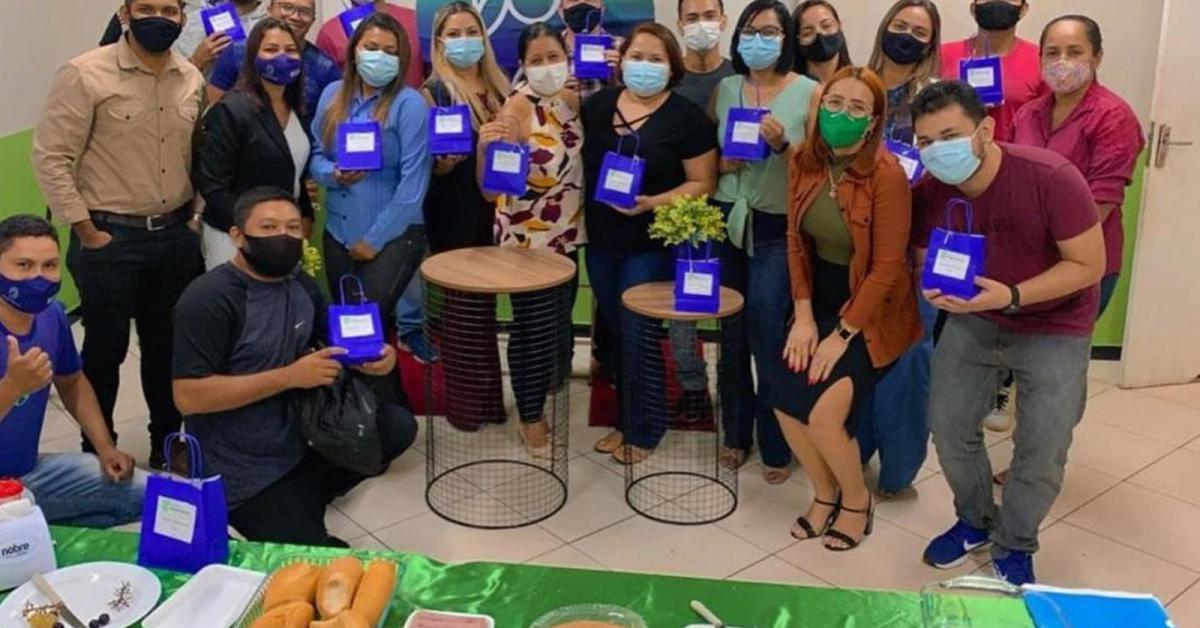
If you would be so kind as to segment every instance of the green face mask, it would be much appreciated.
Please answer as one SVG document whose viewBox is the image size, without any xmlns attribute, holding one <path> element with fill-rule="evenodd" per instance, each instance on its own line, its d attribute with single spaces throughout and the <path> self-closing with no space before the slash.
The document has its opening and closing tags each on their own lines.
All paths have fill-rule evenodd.
<svg viewBox="0 0 1200 628">
<path fill-rule="evenodd" d="M 822 137 L 831 148 L 838 149 L 849 147 L 860 141 L 871 122 L 871 117 L 855 118 L 844 112 L 834 113 L 821 106 L 819 113 L 819 130 Z"/>
</svg>

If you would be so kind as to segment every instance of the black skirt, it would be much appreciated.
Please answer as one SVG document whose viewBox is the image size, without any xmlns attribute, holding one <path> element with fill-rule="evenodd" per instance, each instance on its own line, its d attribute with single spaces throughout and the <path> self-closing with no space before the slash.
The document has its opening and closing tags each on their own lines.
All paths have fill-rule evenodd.
<svg viewBox="0 0 1200 628">
<path fill-rule="evenodd" d="M 852 437 L 855 433 L 855 419 L 860 402 L 870 398 L 877 384 L 887 372 L 888 368 L 876 369 L 872 363 L 862 333 L 851 340 L 847 349 L 835 365 L 827 381 L 809 384 L 807 372 L 793 373 L 780 358 L 769 376 L 773 377 L 771 388 L 774 399 L 770 400 L 774 407 L 807 425 L 812 409 L 829 388 L 846 377 L 853 383 L 853 402 L 845 427 Z M 812 309 L 822 341 L 832 333 L 840 320 L 840 310 L 850 297 L 849 267 L 828 262 L 814 255 Z"/>
</svg>

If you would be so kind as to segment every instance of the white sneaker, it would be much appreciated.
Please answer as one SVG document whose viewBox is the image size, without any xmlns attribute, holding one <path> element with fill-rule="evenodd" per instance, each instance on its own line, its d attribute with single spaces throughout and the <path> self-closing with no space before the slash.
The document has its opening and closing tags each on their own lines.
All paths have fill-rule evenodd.
<svg viewBox="0 0 1200 628">
<path fill-rule="evenodd" d="M 1012 386 L 1001 387 L 997 394 L 996 406 L 983 420 L 984 427 L 991 431 L 998 432 L 1006 432 L 1012 430 L 1015 424 L 1015 392 Z"/>
</svg>

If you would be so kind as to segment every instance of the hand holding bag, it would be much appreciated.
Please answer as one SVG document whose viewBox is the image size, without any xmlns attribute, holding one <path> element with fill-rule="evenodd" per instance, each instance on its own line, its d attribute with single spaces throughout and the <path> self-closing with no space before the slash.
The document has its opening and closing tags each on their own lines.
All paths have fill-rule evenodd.
<svg viewBox="0 0 1200 628">
<path fill-rule="evenodd" d="M 975 283 L 976 278 L 983 272 L 986 247 L 986 236 L 971 233 L 973 226 L 973 207 L 966 199 L 956 198 L 948 203 L 946 209 L 946 228 L 934 228 L 931 234 L 921 282 L 923 290 L 937 290 L 944 294 L 971 300 L 981 291 Z M 959 205 L 965 208 L 965 232 L 952 231 L 952 210 Z"/>
<path fill-rule="evenodd" d="M 206 565 L 226 563 L 229 554 L 228 531 L 228 511 L 223 482 L 220 476 L 204 478 L 201 446 L 196 438 L 183 431 L 166 436 L 163 451 L 172 452 L 171 444 L 176 439 L 186 444 L 189 458 L 188 477 L 183 478 L 164 473 L 153 475 L 147 481 L 138 554 L 138 564 L 148 567 L 195 573 Z"/>
</svg>

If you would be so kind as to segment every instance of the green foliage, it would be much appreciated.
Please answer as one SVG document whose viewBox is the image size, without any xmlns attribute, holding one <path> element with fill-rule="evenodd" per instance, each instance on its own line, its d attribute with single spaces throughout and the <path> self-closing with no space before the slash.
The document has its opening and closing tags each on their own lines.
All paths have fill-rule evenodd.
<svg viewBox="0 0 1200 628">
<path fill-rule="evenodd" d="M 662 240 L 665 246 L 675 246 L 685 243 L 695 246 L 714 240 L 719 242 L 725 240 L 727 231 L 720 209 L 708 203 L 707 194 L 696 198 L 685 196 L 678 196 L 669 204 L 656 208 L 654 220 L 650 227 L 649 233 L 652 239 Z"/>
<path fill-rule="evenodd" d="M 303 271 L 313 277 L 317 277 L 322 268 L 323 264 L 320 250 L 305 240 L 303 243 L 303 253 L 301 265 Z"/>
</svg>

